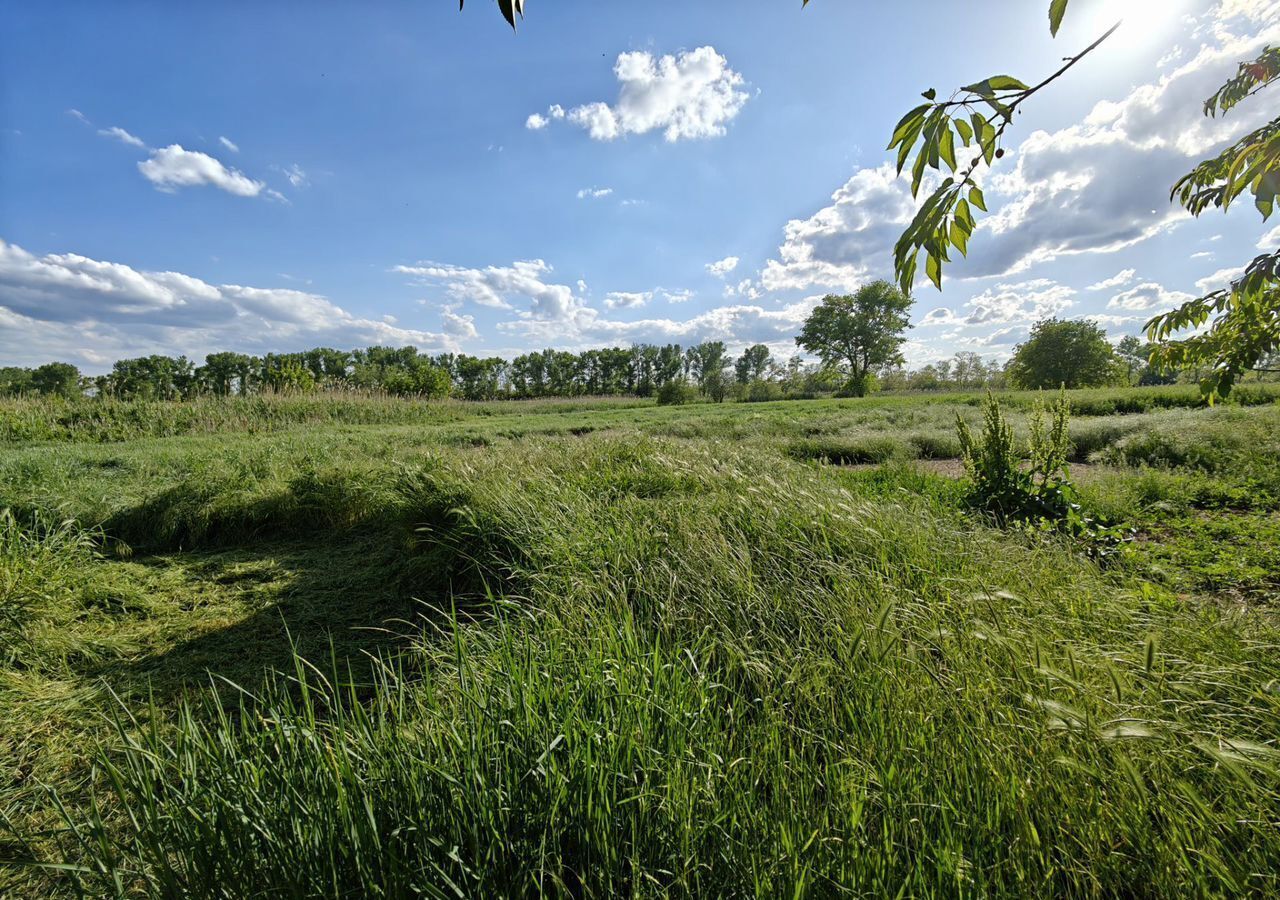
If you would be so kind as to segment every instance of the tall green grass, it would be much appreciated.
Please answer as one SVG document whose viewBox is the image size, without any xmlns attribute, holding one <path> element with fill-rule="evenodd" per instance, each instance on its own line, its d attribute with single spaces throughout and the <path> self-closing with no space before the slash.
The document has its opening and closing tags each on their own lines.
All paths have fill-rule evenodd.
<svg viewBox="0 0 1280 900">
<path fill-rule="evenodd" d="M 1276 892 L 1280 838 L 1273 821 L 1280 793 L 1275 737 L 1280 727 L 1280 631 L 1272 618 L 1187 602 L 1099 569 L 1063 545 L 1022 543 L 923 498 L 867 499 L 818 470 L 764 450 L 639 438 L 528 442 L 516 453 L 444 453 L 395 481 L 397 515 L 417 536 L 407 551 L 430 573 L 434 608 L 412 649 L 386 660 L 371 680 L 353 677 L 339 660 L 318 669 L 304 663 L 229 702 L 224 691 L 184 704 L 175 718 L 153 709 L 135 722 L 121 709 L 115 734 L 99 750 L 96 804 L 67 811 L 60 858 L 77 888 L 93 895 L 215 896 L 834 895 L 1235 896 Z"/>
</svg>

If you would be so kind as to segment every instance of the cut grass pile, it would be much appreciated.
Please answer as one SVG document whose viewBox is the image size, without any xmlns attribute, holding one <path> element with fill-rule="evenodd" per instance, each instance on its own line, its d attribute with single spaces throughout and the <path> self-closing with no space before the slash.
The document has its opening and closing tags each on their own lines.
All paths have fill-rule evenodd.
<svg viewBox="0 0 1280 900">
<path fill-rule="evenodd" d="M 67 869 L 12 864 L 0 874 L 0 891 L 170 896 L 774 895 L 1264 895 L 1279 891 L 1280 623 L 1268 602 L 1225 603 L 1200 591 L 1196 573 L 1214 561 L 1209 533 L 1193 537 L 1201 554 L 1170 552 L 1168 578 L 1156 578 L 1144 557 L 1103 570 L 1068 545 L 1003 534 L 960 510 L 955 482 L 911 467 L 929 435 L 969 405 L 880 401 L 623 410 L 612 407 L 433 426 L 345 426 L 42 447 L 15 447 L 0 454 L 0 503 L 15 510 L 0 543 L 7 584 L 29 599 L 0 674 L 0 733 L 2 857 L 68 865 Z M 1132 521 L 1248 490 L 1260 517 L 1274 509 L 1256 488 L 1279 457 L 1272 408 L 1127 415 L 1125 428 L 1078 422 L 1118 464 L 1087 484 L 1088 501 Z M 805 442 L 891 447 L 874 470 L 816 463 L 860 461 L 795 450 Z M 1234 457 L 1215 466 L 1141 451 L 1190 434 Z"/>
</svg>

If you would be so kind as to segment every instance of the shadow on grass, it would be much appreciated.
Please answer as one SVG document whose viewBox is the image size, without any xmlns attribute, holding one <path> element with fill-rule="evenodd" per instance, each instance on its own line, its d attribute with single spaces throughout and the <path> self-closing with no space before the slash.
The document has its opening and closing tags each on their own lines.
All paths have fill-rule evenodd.
<svg viewBox="0 0 1280 900">
<path fill-rule="evenodd" d="M 360 684 L 367 683 L 376 657 L 403 648 L 418 629 L 413 622 L 430 613 L 430 597 L 422 597 L 404 577 L 405 537 L 403 530 L 368 528 L 325 539 L 265 541 L 257 546 L 138 558 L 133 562 L 160 569 L 180 566 L 193 589 L 193 604 L 201 601 L 194 588 L 216 584 L 218 592 L 245 592 L 248 606 L 261 601 L 262 607 L 229 625 L 194 635 L 154 654 L 135 659 L 106 661 L 89 675 L 103 679 L 122 695 L 153 696 L 163 705 L 191 690 L 226 680 L 252 691 L 271 671 L 294 672 L 294 653 L 324 673 L 336 671 Z"/>
</svg>

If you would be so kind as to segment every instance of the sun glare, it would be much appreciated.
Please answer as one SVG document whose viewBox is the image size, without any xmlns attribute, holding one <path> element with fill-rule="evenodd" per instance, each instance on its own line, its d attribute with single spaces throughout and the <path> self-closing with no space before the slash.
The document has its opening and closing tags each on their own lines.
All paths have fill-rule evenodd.
<svg viewBox="0 0 1280 900">
<path fill-rule="evenodd" d="M 1142 47 L 1155 40 L 1168 31 L 1171 24 L 1177 21 L 1186 8 L 1186 0 L 1095 0 L 1085 7 L 1083 20 L 1089 33 L 1101 32 L 1120 21 L 1120 27 L 1112 40 L 1129 48 Z"/>
</svg>

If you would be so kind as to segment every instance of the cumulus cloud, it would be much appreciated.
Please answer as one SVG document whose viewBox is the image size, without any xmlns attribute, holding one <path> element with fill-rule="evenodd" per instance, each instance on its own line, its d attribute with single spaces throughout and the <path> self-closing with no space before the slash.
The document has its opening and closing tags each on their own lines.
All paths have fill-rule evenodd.
<svg viewBox="0 0 1280 900">
<path fill-rule="evenodd" d="M 1038 320 L 1058 315 L 1072 306 L 1075 289 L 1048 279 L 1033 279 L 1021 282 L 998 284 L 975 295 L 957 310 L 947 307 L 940 307 L 930 310 L 918 324 L 922 326 L 951 326 L 962 329 L 982 328 L 1013 323 L 1028 324 Z M 948 337 L 959 336 L 958 330 Z"/>
<path fill-rule="evenodd" d="M 219 136 L 219 143 L 226 149 L 234 153 L 239 153 L 240 149 L 237 144 L 236 144 L 228 138 L 224 136 Z"/>
<path fill-rule="evenodd" d="M 1257 249 L 1267 251 L 1274 252 L 1280 245 L 1280 225 L 1278 225 L 1261 237 L 1257 245 Z"/>
<path fill-rule="evenodd" d="M 99 260 L 72 253 L 37 256 L 0 239 L 0 354 L 16 363 L 39 363 L 55 357 L 97 366 L 119 357 L 151 353 L 185 353 L 197 357 L 215 350 L 232 348 L 258 352 L 299 349 L 320 344 L 343 346 L 386 343 L 417 345 L 425 349 L 454 347 L 450 336 L 403 328 L 351 314 L 321 295 L 296 290 L 210 283 L 184 273 L 144 271 L 125 264 Z"/>
<path fill-rule="evenodd" d="M 588 188 L 580 189 L 577 193 L 577 199 L 601 199 L 609 196 L 613 194 L 613 188 Z"/>
<path fill-rule="evenodd" d="M 1202 113 L 1202 101 L 1235 72 L 1238 61 L 1254 54 L 1265 43 L 1280 38 L 1280 23 L 1252 17 L 1262 6 L 1241 10 L 1251 18 L 1241 25 L 1217 6 L 1198 24 L 1207 41 L 1191 59 L 1153 82 L 1133 88 L 1123 100 L 1098 102 L 1082 122 L 1054 132 L 1034 131 L 1017 150 L 1013 167 L 993 175 L 988 193 L 1000 206 L 981 226 L 973 244 L 978 249 L 965 273 L 978 275 L 1015 273 L 1063 256 L 1117 251 L 1148 239 L 1189 218 L 1186 213 L 1166 202 L 1168 186 L 1216 147 L 1261 124 L 1270 114 L 1260 103 L 1244 104 L 1227 117 L 1207 118 Z"/>
<path fill-rule="evenodd" d="M 145 147 L 144 141 L 126 130 L 117 126 L 98 130 L 99 135 L 112 138 L 120 141 L 126 144 L 137 147 Z"/>
<path fill-rule="evenodd" d="M 1089 286 L 1086 290 L 1093 291 L 1109 290 L 1129 284 L 1136 279 L 1136 270 L 1131 268 L 1123 270 L 1114 276 Z"/>
<path fill-rule="evenodd" d="M 474 322 L 474 317 L 470 315 L 460 315 L 446 309 L 442 314 L 443 328 L 445 334 L 458 339 L 478 339 L 479 334 Z"/>
<path fill-rule="evenodd" d="M 533 113 L 527 117 L 525 127 L 530 130 L 542 130 L 552 121 L 566 118 L 566 111 L 558 104 L 554 104 L 548 108 L 547 114 Z"/>
<path fill-rule="evenodd" d="M 777 355 L 788 355 L 795 352 L 794 336 L 818 301 L 816 297 L 771 310 L 754 305 L 729 305 L 711 309 L 684 320 L 662 317 L 623 321 L 606 318 L 593 309 L 582 309 L 569 323 L 554 323 L 526 318 L 500 324 L 499 330 L 536 342 L 553 342 L 557 345 L 577 348 L 628 343 L 680 343 L 686 345 L 708 340 L 724 340 L 732 352 L 755 343 L 766 343 Z"/>
<path fill-rule="evenodd" d="M 707 271 L 714 276 L 722 279 L 737 268 L 741 258 L 735 256 L 728 256 L 720 260 L 706 265 Z"/>
<path fill-rule="evenodd" d="M 892 247 L 903 227 L 911 221 L 916 208 L 906 185 L 898 179 L 892 166 L 885 164 L 877 168 L 859 170 L 840 188 L 831 195 L 832 203 L 807 219 L 794 219 L 787 223 L 778 259 L 768 261 L 761 275 L 762 286 L 769 291 L 805 289 L 815 286 L 834 288 L 853 288 L 875 273 L 887 274 L 892 271 Z"/>
<path fill-rule="evenodd" d="M 1202 115 L 1202 101 L 1235 71 L 1238 61 L 1256 53 L 1265 43 L 1280 41 L 1280 3 L 1240 0 L 1222 5 L 1201 2 L 1201 15 L 1183 26 L 1202 49 L 1154 81 L 1129 90 L 1123 99 L 1099 102 L 1081 122 L 1053 132 L 1036 131 L 1010 152 L 984 185 L 993 213 L 983 218 L 969 246 L 970 256 L 953 263 L 953 278 L 1009 276 L 1064 256 L 1117 252 L 1161 233 L 1189 217 L 1168 203 L 1168 186 L 1218 146 L 1259 125 L 1270 115 L 1270 108 L 1256 102 L 1243 104 L 1230 115 L 1211 120 Z M 898 179 L 890 166 L 860 169 L 832 195 L 831 203 L 810 216 L 788 222 L 777 259 L 768 261 L 760 277 L 765 290 L 845 289 L 892 272 L 892 246 L 916 210 L 905 179 Z"/>
<path fill-rule="evenodd" d="M 550 107 L 546 116 L 536 113 L 526 119 L 526 127 L 536 130 L 543 128 L 552 120 L 563 118 L 583 128 L 594 140 L 611 141 L 624 136 L 660 130 L 667 142 L 717 137 L 725 134 L 727 124 L 737 116 L 749 98 L 743 77 L 728 66 L 728 60 L 709 45 L 695 50 L 657 57 L 646 51 L 624 52 L 617 57 L 614 72 L 620 84 L 619 95 L 614 103 L 595 102 L 578 106 L 566 111 L 557 104 Z"/>
<path fill-rule="evenodd" d="M 180 188 L 209 185 L 238 196 L 255 197 L 265 188 L 264 183 L 251 179 L 236 169 L 229 169 L 218 160 L 202 152 L 186 150 L 181 145 L 174 144 L 154 151 L 149 159 L 138 163 L 139 171 L 161 191 L 173 192 Z"/>
<path fill-rule="evenodd" d="M 645 292 L 611 292 L 607 294 L 604 303 L 607 309 L 634 308 L 646 305 L 653 298 L 653 292 L 647 291 Z"/>
<path fill-rule="evenodd" d="M 1166 290 L 1162 285 L 1152 282 L 1147 282 L 1117 294 L 1111 298 L 1107 304 L 1108 308 L 1129 311 L 1166 311 L 1195 298 L 1183 292 Z"/>
<path fill-rule="evenodd" d="M 435 263 L 428 263 L 415 266 L 396 266 L 393 271 L 411 276 L 425 284 L 443 287 L 452 300 L 505 310 L 518 310 L 531 317 L 553 321 L 564 321 L 572 318 L 584 305 L 569 285 L 551 283 L 547 277 L 554 270 L 543 259 L 515 261 L 511 266 L 490 266 L 482 269 Z M 513 300 L 527 301 L 527 308 L 517 308 Z"/>
<path fill-rule="evenodd" d="M 1246 266 L 1238 266 L 1221 269 L 1197 281 L 1196 286 L 1202 295 L 1229 287 L 1232 283 L 1241 277 L 1245 271 Z"/>
</svg>

